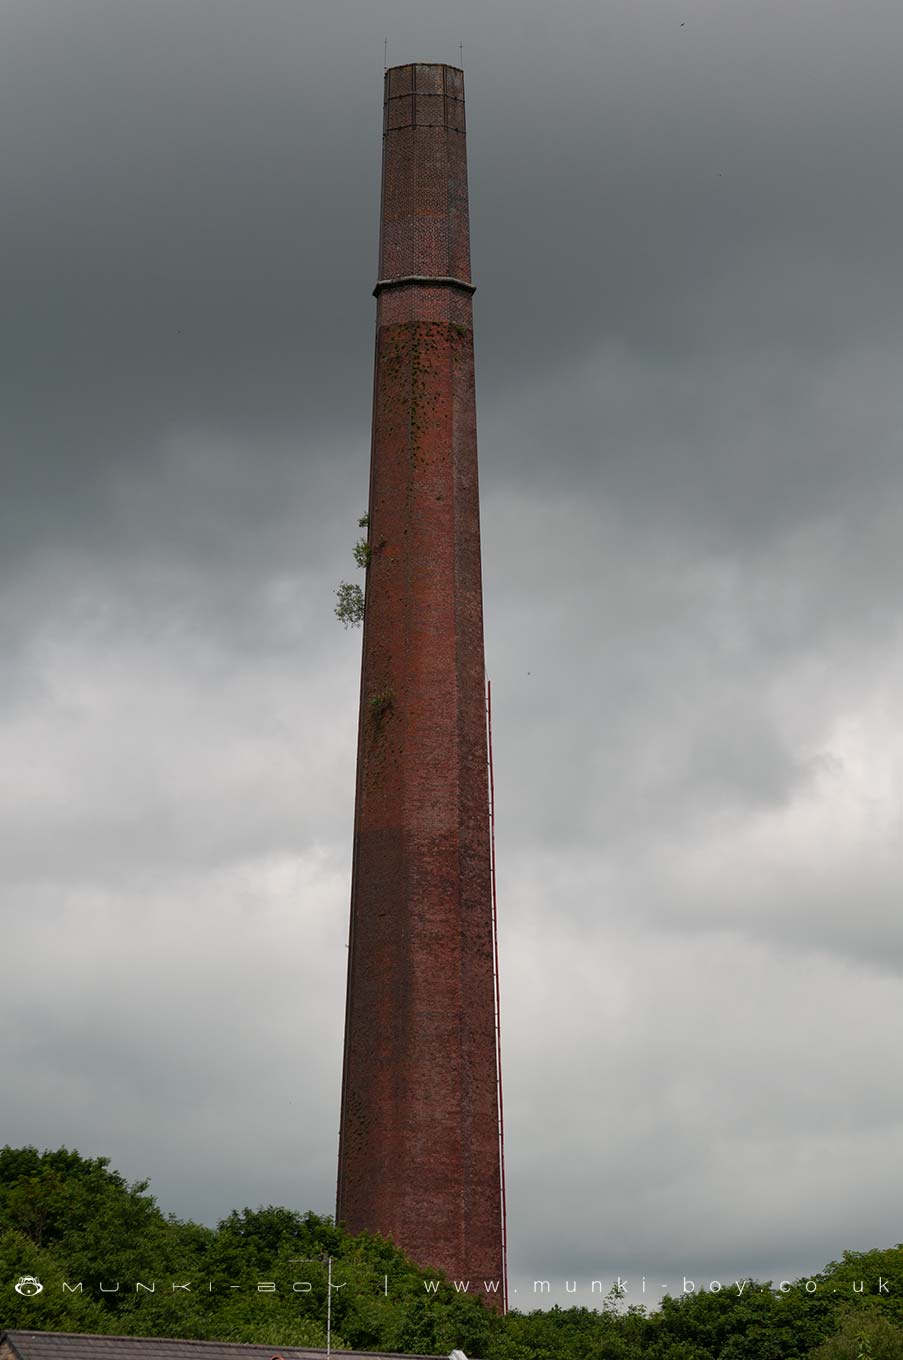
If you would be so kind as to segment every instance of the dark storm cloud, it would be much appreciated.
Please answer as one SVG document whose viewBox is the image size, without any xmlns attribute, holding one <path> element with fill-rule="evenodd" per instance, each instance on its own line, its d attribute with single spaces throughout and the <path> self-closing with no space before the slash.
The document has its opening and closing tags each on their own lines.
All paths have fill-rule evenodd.
<svg viewBox="0 0 903 1360">
<path fill-rule="evenodd" d="M 495 702 L 512 1265 L 529 1276 L 683 1270 L 687 1239 L 706 1268 L 761 1274 L 815 1269 L 843 1249 L 894 1240 L 886 1183 L 898 1171 L 900 1106 L 877 1040 L 899 1017 L 900 679 L 901 188 L 897 165 L 903 15 L 895 5 L 672 3 L 458 6 L 453 15 L 395 1 L 379 12 L 355 3 L 31 3 L 6 6 L 0 55 L 2 226 L 0 605 L 6 662 L 0 683 L 4 931 L 21 965 L 2 1001 L 15 1042 L 3 1080 L 16 1111 L 5 1137 L 109 1155 L 128 1175 L 151 1175 L 167 1209 L 212 1219 L 239 1203 L 271 1200 L 332 1207 L 359 647 L 330 614 L 366 499 L 384 34 L 391 60 L 466 61 L 488 652 Z M 176 1140 L 159 1119 L 169 1107 L 190 1111 Z"/>
<path fill-rule="evenodd" d="M 10 16 L 3 62 L 5 123 L 16 131 L 3 148 L 7 293 L 5 438 L 26 500 L 11 531 L 25 543 L 53 519 L 45 492 L 70 506 L 69 523 L 108 521 L 102 491 L 127 442 L 152 460 L 155 443 L 178 421 L 254 434 L 288 426 L 304 463 L 317 461 L 316 432 L 352 415 L 358 434 L 369 416 L 365 384 L 348 412 L 347 374 L 367 364 L 378 167 L 379 23 L 349 7 L 271 6 L 257 19 L 242 4 L 35 7 Z M 501 14 L 474 34 L 471 151 L 477 276 L 481 283 L 481 384 L 500 393 L 538 367 L 545 373 L 606 340 L 653 357 L 783 347 L 787 357 L 763 398 L 781 403 L 793 377 L 795 351 L 823 353 L 860 335 L 888 334 L 897 315 L 887 276 L 899 271 L 899 183 L 892 174 L 896 73 L 889 57 L 896 18 L 885 15 L 886 42 L 857 15 L 803 6 L 792 14 L 700 9 L 682 31 L 669 6 L 652 7 L 637 17 L 576 6 L 550 29 L 536 9 L 521 9 L 508 47 Z M 401 7 L 384 18 L 400 34 L 425 30 Z M 582 403 L 599 427 L 598 402 Z M 697 389 L 684 402 L 712 399 Z"/>
</svg>

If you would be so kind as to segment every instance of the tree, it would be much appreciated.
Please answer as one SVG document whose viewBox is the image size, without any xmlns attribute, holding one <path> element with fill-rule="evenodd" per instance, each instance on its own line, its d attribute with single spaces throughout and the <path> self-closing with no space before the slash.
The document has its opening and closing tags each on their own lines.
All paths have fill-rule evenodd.
<svg viewBox="0 0 903 1360">
<path fill-rule="evenodd" d="M 29 1298 L 8 1289 L 0 1325 L 15 1327 L 317 1347 L 326 1343 L 327 1259 L 333 1263 L 332 1341 L 335 1348 L 442 1354 L 458 1348 L 487 1360 L 903 1360 L 903 1247 L 845 1254 L 820 1274 L 784 1290 L 749 1280 L 741 1293 L 729 1288 L 666 1299 L 654 1313 L 636 1304 L 622 1311 L 613 1291 L 599 1309 L 559 1308 L 498 1316 L 473 1295 L 458 1294 L 446 1280 L 433 1292 L 437 1272 L 422 1272 L 390 1242 L 371 1234 L 350 1235 L 329 1216 L 270 1205 L 232 1211 L 213 1228 L 161 1212 L 145 1181 L 129 1183 L 102 1158 L 85 1158 L 74 1149 L 0 1148 L 0 1280 L 35 1276 L 45 1288 Z M 136 1288 L 136 1281 L 159 1284 L 155 1291 Z M 191 1283 L 191 1290 L 171 1289 L 170 1281 Z M 83 1292 L 62 1290 L 83 1282 Z"/>
<path fill-rule="evenodd" d="M 810 1360 L 903 1360 L 903 1330 L 872 1306 L 843 1312 L 838 1329 L 810 1353 Z"/>
<path fill-rule="evenodd" d="M 336 591 L 337 601 L 334 612 L 345 627 L 358 625 L 362 623 L 364 615 L 365 597 L 363 589 L 357 584 L 342 581 Z M 370 565 L 373 550 L 367 537 L 360 537 L 354 545 L 353 554 L 357 566 L 366 572 Z M 358 525 L 362 528 L 369 528 L 369 514 L 365 514 L 359 518 Z"/>
</svg>

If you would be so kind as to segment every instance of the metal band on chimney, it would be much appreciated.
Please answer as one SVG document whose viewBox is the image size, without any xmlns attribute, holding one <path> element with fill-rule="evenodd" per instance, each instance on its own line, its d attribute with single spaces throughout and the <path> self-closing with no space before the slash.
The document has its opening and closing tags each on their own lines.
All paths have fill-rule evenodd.
<svg viewBox="0 0 903 1360">
<path fill-rule="evenodd" d="M 383 279 L 378 281 L 373 290 L 373 296 L 378 297 L 380 293 L 388 289 L 410 285 L 451 287 L 472 295 L 476 290 L 476 285 L 454 277 L 418 276 L 409 275 L 390 279 Z"/>
</svg>

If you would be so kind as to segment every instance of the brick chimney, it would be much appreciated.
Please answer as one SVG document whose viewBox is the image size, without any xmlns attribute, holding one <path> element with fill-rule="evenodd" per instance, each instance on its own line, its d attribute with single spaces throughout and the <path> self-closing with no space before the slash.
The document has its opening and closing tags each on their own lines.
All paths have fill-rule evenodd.
<svg viewBox="0 0 903 1360">
<path fill-rule="evenodd" d="M 369 548 L 364 621 L 337 1216 L 352 1232 L 367 1230 L 388 1236 L 422 1267 L 439 1269 L 484 1294 L 484 1281 L 499 1281 L 492 1305 L 504 1306 L 498 1082 L 474 367 L 463 73 L 438 63 L 392 67 L 385 73 L 382 184 L 369 520 Z"/>
</svg>

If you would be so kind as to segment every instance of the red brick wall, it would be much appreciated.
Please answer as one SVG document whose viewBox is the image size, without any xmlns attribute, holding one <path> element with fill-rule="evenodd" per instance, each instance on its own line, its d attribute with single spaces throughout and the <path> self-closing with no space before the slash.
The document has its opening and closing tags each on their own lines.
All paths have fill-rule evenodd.
<svg viewBox="0 0 903 1360">
<path fill-rule="evenodd" d="M 369 537 L 371 548 L 364 629 L 345 1059 L 337 1214 L 352 1231 L 366 1229 L 390 1236 L 419 1263 L 473 1282 L 501 1278 L 501 1236 L 481 578 L 471 296 L 451 284 L 410 283 L 381 290 L 378 300 Z M 463 74 L 450 66 L 405 66 L 387 71 L 379 279 L 386 281 L 413 275 L 470 281 Z"/>
</svg>

